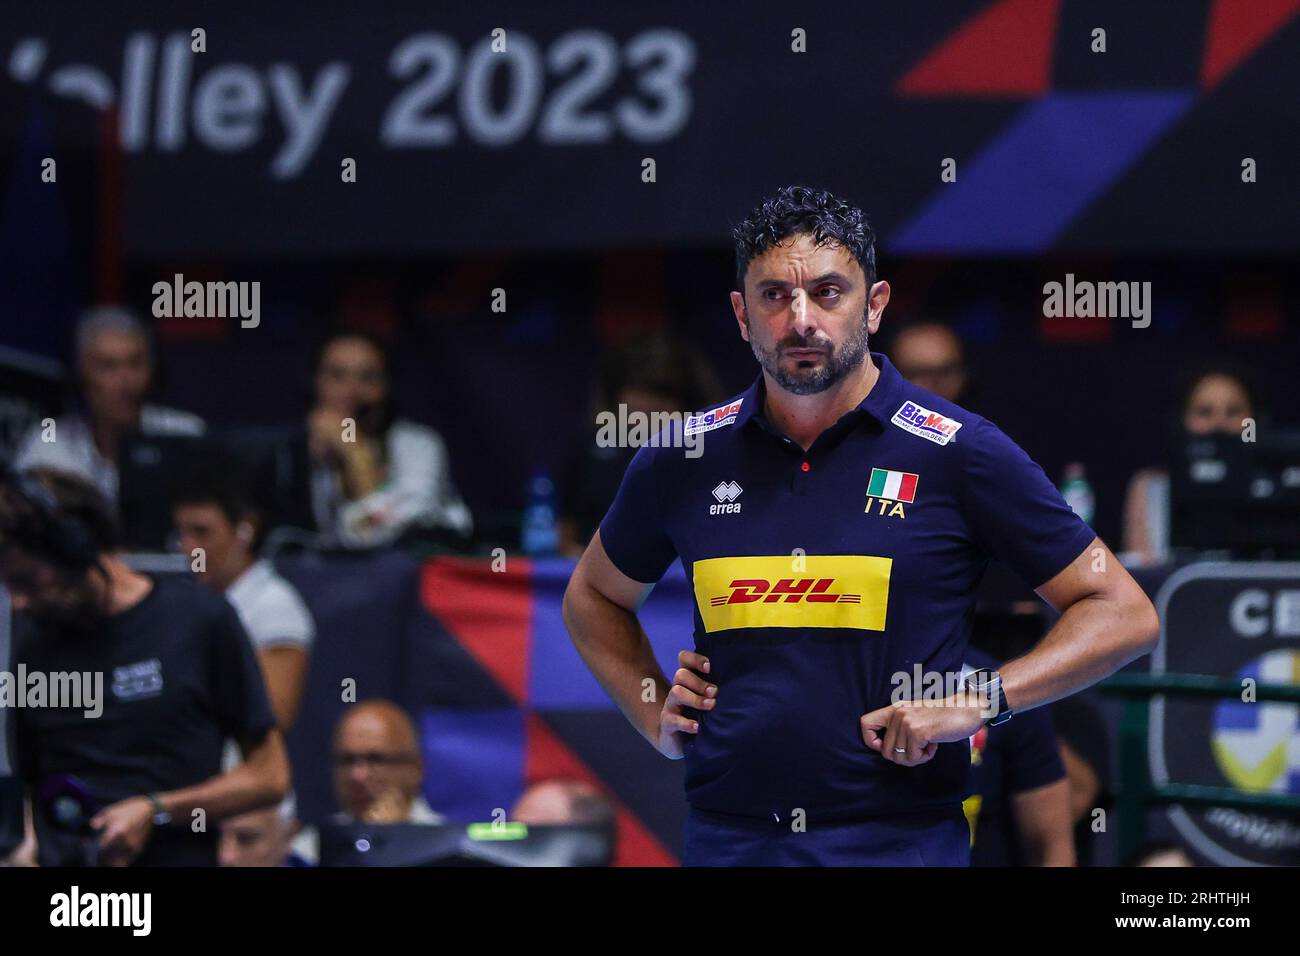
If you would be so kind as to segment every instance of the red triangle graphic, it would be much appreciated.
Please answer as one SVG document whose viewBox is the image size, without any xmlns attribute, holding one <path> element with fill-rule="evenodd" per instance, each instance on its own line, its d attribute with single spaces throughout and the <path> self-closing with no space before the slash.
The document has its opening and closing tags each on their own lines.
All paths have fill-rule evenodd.
<svg viewBox="0 0 1300 956">
<path fill-rule="evenodd" d="M 997 0 L 961 26 L 940 45 L 932 50 L 899 80 L 896 90 L 904 96 L 954 95 L 1031 97 L 1044 94 L 1051 87 L 1053 54 L 1060 6 L 1059 0 Z"/>
<path fill-rule="evenodd" d="M 618 838 L 614 861 L 614 866 L 673 866 L 678 862 L 656 836 L 610 791 L 608 787 L 568 746 L 541 717 L 529 712 L 526 716 L 525 785 L 556 778 L 581 780 L 599 788 L 616 807 L 618 827 Z"/>
<path fill-rule="evenodd" d="M 1205 49 L 1201 72 L 1201 87 L 1208 90 L 1219 84 L 1222 80 L 1279 30 L 1300 10 L 1300 0 L 1215 0 L 1209 16 Z"/>
<path fill-rule="evenodd" d="M 421 596 L 425 607 L 443 623 L 486 671 L 517 701 L 522 703 L 528 700 L 528 673 L 532 620 L 531 564 L 527 559 L 511 557 L 508 571 L 494 572 L 488 562 L 474 559 L 434 558 L 423 566 L 421 578 Z"/>
</svg>

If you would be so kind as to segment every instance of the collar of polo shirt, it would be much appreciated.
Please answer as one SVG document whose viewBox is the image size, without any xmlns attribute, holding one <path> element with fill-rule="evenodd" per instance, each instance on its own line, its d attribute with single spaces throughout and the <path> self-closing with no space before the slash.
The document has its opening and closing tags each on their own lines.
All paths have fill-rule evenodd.
<svg viewBox="0 0 1300 956">
<path fill-rule="evenodd" d="M 894 411 L 894 402 L 901 377 L 884 354 L 871 352 L 870 356 L 878 368 L 879 378 L 863 401 L 856 406 L 856 411 L 864 412 L 883 426 L 887 424 Z M 735 423 L 738 428 L 742 428 L 754 417 L 767 424 L 762 412 L 765 398 L 765 385 L 764 376 L 761 370 L 754 382 L 742 395 L 742 406 Z"/>
</svg>

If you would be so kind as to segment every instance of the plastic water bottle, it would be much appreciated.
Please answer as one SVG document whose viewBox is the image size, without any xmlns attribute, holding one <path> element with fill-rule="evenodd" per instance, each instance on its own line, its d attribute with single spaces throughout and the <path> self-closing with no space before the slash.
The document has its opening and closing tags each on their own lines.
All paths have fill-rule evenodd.
<svg viewBox="0 0 1300 956">
<path fill-rule="evenodd" d="M 526 554 L 536 557 L 558 554 L 558 533 L 554 484 L 547 473 L 543 471 L 537 473 L 530 479 L 528 487 L 528 503 L 523 516 L 521 547 Z"/>
<path fill-rule="evenodd" d="M 1093 491 L 1086 478 L 1084 466 L 1078 462 L 1068 464 L 1065 469 L 1064 481 L 1060 489 L 1063 498 L 1073 511 L 1088 525 L 1092 524 L 1095 511 L 1095 499 Z"/>
</svg>

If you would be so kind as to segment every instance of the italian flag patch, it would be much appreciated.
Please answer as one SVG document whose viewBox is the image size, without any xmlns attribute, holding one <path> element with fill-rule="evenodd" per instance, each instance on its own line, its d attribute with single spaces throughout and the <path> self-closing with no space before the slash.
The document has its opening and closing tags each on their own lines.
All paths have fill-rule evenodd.
<svg viewBox="0 0 1300 956">
<path fill-rule="evenodd" d="M 918 479 L 918 474 L 893 471 L 872 467 L 867 490 L 868 496 L 890 499 L 905 503 L 913 503 Z"/>
</svg>

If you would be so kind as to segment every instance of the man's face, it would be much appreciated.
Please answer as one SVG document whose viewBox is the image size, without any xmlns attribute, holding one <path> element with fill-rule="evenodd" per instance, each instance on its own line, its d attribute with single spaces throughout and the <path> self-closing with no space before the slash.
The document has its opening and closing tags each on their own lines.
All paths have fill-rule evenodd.
<svg viewBox="0 0 1300 956">
<path fill-rule="evenodd" d="M 222 821 L 219 854 L 220 865 L 227 867 L 280 867 L 289 855 L 295 827 L 282 819 L 277 806 L 240 815 Z"/>
<path fill-rule="evenodd" d="M 909 381 L 950 401 L 957 402 L 965 386 L 965 370 L 960 342 L 952 334 L 939 328 L 923 327 L 901 334 L 894 346 L 891 357 L 900 374 Z"/>
<path fill-rule="evenodd" d="M 8 590 L 13 610 L 27 614 L 39 622 L 61 628 L 84 629 L 100 617 L 97 594 L 90 582 L 89 572 L 74 572 L 28 554 L 20 548 L 11 547 L 0 550 L 0 579 Z"/>
<path fill-rule="evenodd" d="M 343 808 L 356 819 L 364 819 L 367 811 L 379 797 L 391 798 L 396 791 L 408 803 L 419 791 L 421 775 L 420 760 L 411 742 L 400 739 L 387 722 L 373 713 L 351 714 L 339 728 L 334 744 L 335 785 L 338 799 Z"/>
<path fill-rule="evenodd" d="M 845 248 L 837 244 L 816 245 L 809 235 L 797 234 L 751 260 L 746 274 L 744 295 L 733 291 L 731 298 L 743 339 L 747 340 L 762 368 L 781 388 L 793 394 L 806 395 L 825 391 L 861 365 L 868 352 L 868 334 L 876 332 L 888 295 L 888 283 L 879 282 L 869 290 L 861 267 Z"/>
<path fill-rule="evenodd" d="M 664 412 L 679 412 L 690 411 L 678 397 L 662 392 L 635 386 L 627 386 L 619 391 L 616 397 L 616 402 L 627 406 L 628 412 L 649 415 Z"/>
<path fill-rule="evenodd" d="M 216 503 L 191 503 L 179 505 L 173 510 L 174 523 L 179 534 L 180 550 L 192 559 L 195 549 L 203 549 L 206 571 L 199 576 L 202 582 L 223 591 L 233 581 L 235 567 L 242 567 L 249 557 L 249 544 L 239 538 L 236 527 Z"/>
<path fill-rule="evenodd" d="M 81 377 L 88 406 L 95 422 L 123 429 L 135 428 L 138 424 L 140 409 L 150 382 L 151 371 L 147 345 L 142 336 L 130 332 L 102 331 L 91 339 L 81 359 Z"/>
<path fill-rule="evenodd" d="M 562 786 L 554 783 L 542 783 L 529 788 L 519 799 L 510 816 L 511 820 L 532 825 L 560 825 L 573 823 L 573 802 Z"/>
</svg>

